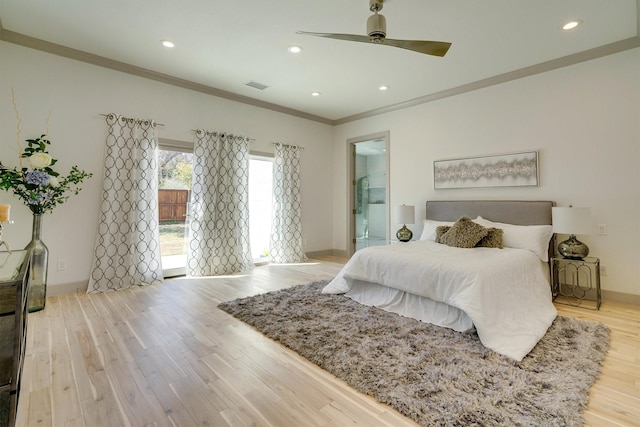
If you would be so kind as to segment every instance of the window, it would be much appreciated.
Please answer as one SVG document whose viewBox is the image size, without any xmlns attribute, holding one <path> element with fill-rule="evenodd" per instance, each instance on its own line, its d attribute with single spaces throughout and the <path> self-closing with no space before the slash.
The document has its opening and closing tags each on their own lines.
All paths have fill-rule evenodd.
<svg viewBox="0 0 640 427">
<path fill-rule="evenodd" d="M 250 162 L 249 181 L 250 236 L 250 240 L 252 255 L 254 262 L 267 262 L 269 254 L 270 238 L 272 218 L 272 181 L 273 159 L 261 156 L 251 156 Z"/>
<path fill-rule="evenodd" d="M 186 274 L 186 265 L 189 223 L 188 212 L 193 166 L 192 148 L 187 145 L 175 144 L 180 141 L 172 141 L 161 145 L 159 152 L 159 192 L 158 196 L 159 202 L 160 243 L 164 277 L 172 277 Z M 263 155 L 252 155 L 250 158 L 249 183 L 250 241 L 254 262 L 259 263 L 268 262 L 272 216 L 272 182 L 273 158 Z"/>
<path fill-rule="evenodd" d="M 159 229 L 160 247 L 164 276 L 168 277 L 185 274 L 189 220 L 187 214 L 188 204 L 190 195 L 193 164 L 193 156 L 191 152 L 175 151 L 175 149 L 160 149 L 158 155 L 159 166 L 158 171 L 159 188 L 158 192 L 159 210 Z"/>
</svg>

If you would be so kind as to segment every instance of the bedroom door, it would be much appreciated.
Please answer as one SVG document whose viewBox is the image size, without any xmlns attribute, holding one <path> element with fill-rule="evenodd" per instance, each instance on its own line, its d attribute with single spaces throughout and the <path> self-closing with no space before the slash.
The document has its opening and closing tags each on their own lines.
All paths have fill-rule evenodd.
<svg viewBox="0 0 640 427">
<path fill-rule="evenodd" d="M 386 245 L 388 241 L 389 218 L 388 211 L 388 133 L 370 136 L 363 139 L 350 140 L 349 144 L 351 161 L 350 174 L 351 188 L 349 221 L 350 225 L 350 253 L 369 246 Z"/>
</svg>

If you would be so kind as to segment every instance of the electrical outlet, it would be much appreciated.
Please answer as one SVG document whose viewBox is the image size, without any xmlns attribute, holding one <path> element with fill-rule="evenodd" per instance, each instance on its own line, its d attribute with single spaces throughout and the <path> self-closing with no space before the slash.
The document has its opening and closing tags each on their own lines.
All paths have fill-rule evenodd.
<svg viewBox="0 0 640 427">
<path fill-rule="evenodd" d="M 600 235 L 606 235 L 607 233 L 607 228 L 606 224 L 598 224 L 597 227 L 597 234 Z"/>
<path fill-rule="evenodd" d="M 605 276 L 607 276 L 607 266 L 603 265 L 601 265 L 600 268 L 600 275 L 604 277 Z"/>
<path fill-rule="evenodd" d="M 67 268 L 67 260 L 65 259 L 58 259 L 57 264 L 57 271 L 65 271 Z"/>
</svg>

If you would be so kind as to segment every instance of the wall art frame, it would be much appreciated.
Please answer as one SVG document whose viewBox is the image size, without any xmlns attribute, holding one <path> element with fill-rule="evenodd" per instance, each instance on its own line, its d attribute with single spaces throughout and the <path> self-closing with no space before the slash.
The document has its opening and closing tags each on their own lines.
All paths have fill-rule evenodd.
<svg viewBox="0 0 640 427">
<path fill-rule="evenodd" d="M 434 161 L 434 189 L 486 188 L 501 187 L 517 187 L 524 186 L 535 187 L 539 186 L 539 161 L 538 151 L 523 152 L 453 159 L 440 160 Z"/>
</svg>

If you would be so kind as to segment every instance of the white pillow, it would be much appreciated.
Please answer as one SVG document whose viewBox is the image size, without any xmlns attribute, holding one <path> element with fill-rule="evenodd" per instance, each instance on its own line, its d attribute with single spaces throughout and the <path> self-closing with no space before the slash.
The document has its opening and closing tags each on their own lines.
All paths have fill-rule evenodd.
<svg viewBox="0 0 640 427">
<path fill-rule="evenodd" d="M 538 256 L 544 262 L 548 262 L 548 252 L 549 242 L 553 234 L 552 225 L 531 225 L 527 226 L 501 223 L 489 221 L 479 216 L 473 221 L 485 227 L 494 227 L 503 229 L 503 245 L 507 247 L 525 249 L 529 250 Z"/>
<path fill-rule="evenodd" d="M 455 223 L 453 222 L 437 221 L 425 219 L 423 221 L 423 230 L 421 235 L 420 240 L 425 240 L 436 241 L 436 228 L 439 226 L 451 226 Z"/>
</svg>

